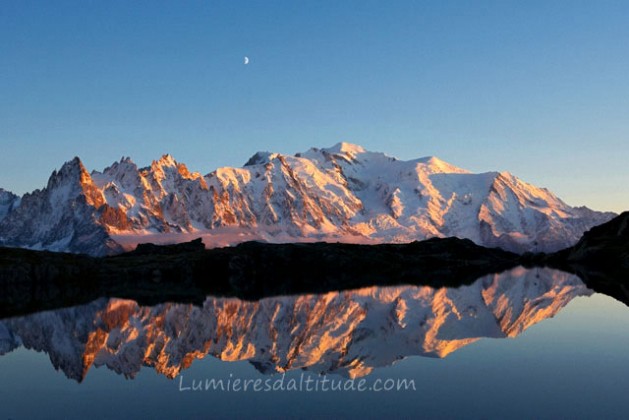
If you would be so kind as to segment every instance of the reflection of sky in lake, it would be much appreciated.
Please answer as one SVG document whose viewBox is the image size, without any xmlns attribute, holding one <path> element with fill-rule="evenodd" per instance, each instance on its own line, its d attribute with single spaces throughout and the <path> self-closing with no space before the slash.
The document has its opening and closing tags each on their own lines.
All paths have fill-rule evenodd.
<svg viewBox="0 0 629 420">
<path fill-rule="evenodd" d="M 378 378 L 407 378 L 415 380 L 416 391 L 375 392 L 301 392 L 178 392 L 179 379 L 186 383 L 192 379 L 267 378 L 246 361 L 224 362 L 212 357 L 195 360 L 189 369 L 182 371 L 183 377 L 172 380 L 145 366 L 133 380 L 128 380 L 105 367 L 91 369 L 81 385 L 53 369 L 47 355 L 19 348 L 0 358 L 0 406 L 7 417 L 48 417 L 63 413 L 76 417 L 109 417 L 118 415 L 151 417 L 246 416 L 380 416 L 390 414 L 402 414 L 435 417 L 619 417 L 624 409 L 625 392 L 629 385 L 626 367 L 629 363 L 629 313 L 625 305 L 601 294 L 595 294 L 590 297 L 577 297 L 555 316 L 531 327 L 513 339 L 482 339 L 451 353 L 445 358 L 409 357 L 390 366 L 376 368 L 367 378 L 370 384 Z M 286 378 L 299 378 L 302 372 L 297 370 L 287 372 Z"/>
</svg>

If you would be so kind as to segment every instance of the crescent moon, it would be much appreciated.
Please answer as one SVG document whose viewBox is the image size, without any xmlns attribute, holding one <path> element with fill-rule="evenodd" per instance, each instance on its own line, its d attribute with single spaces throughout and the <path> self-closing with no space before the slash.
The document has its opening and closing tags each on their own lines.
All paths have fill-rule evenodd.
<svg viewBox="0 0 629 420">
<path fill-rule="evenodd" d="M 244 63 L 245 65 L 249 64 L 249 59 L 246 55 L 244 58 Z"/>
</svg>

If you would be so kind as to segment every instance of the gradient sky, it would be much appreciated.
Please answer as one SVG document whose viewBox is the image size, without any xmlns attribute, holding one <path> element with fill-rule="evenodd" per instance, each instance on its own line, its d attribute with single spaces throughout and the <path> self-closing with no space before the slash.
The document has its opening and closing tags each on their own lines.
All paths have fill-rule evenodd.
<svg viewBox="0 0 629 420">
<path fill-rule="evenodd" d="M 527 181 L 548 188 L 570 204 L 615 211 L 629 210 L 629 1 L 327 1 L 73 1 L 4 0 L 0 2 L 0 186 L 20 194 L 44 186 L 51 171 L 78 154 L 89 169 L 100 169 L 127 155 L 142 166 L 168 152 L 194 170 L 206 173 L 220 166 L 240 166 L 258 150 L 292 153 L 348 141 L 404 159 L 433 155 L 472 171 L 507 170 Z M 243 56 L 250 56 L 250 65 L 243 65 Z"/>
</svg>

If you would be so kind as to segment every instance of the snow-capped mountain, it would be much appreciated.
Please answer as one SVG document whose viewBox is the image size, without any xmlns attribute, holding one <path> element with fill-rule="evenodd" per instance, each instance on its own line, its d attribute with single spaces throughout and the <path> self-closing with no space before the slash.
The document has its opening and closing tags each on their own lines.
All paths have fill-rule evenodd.
<svg viewBox="0 0 629 420">
<path fill-rule="evenodd" d="M 107 227 L 97 221 L 97 214 L 104 206 L 103 194 L 94 184 L 78 157 L 63 165 L 59 171 L 53 172 L 45 188 L 23 196 L 18 206 L 12 209 L 0 222 L 0 244 L 12 246 L 28 247 L 58 251 L 84 252 L 96 255 L 101 255 L 122 251 L 121 247 L 108 236 Z"/>
<path fill-rule="evenodd" d="M 367 375 L 375 368 L 390 365 L 408 356 L 443 357 L 484 337 L 498 338 L 515 337 L 531 326 L 555 315 L 575 297 L 593 294 L 577 276 L 550 269 L 525 269 L 520 267 L 500 274 L 486 276 L 469 285 L 455 288 L 434 288 L 426 286 L 372 287 L 349 291 L 297 296 L 274 297 L 252 302 L 231 298 L 208 297 L 202 306 L 166 303 L 150 307 L 141 306 L 136 301 L 103 298 L 83 306 L 39 313 L 0 321 L 0 356 L 20 346 L 48 353 L 55 368 L 60 369 L 70 378 L 81 382 L 91 367 L 106 366 L 119 374 L 133 378 L 143 366 L 149 366 L 172 379 L 198 359 L 210 356 L 226 361 L 247 360 L 264 374 L 298 369 L 357 377 Z"/>
<path fill-rule="evenodd" d="M 248 240 L 264 240 L 272 242 L 327 241 L 374 243 L 387 242 L 409 242 L 428 238 L 453 236 L 470 239 L 481 245 L 502 247 L 514 251 L 554 251 L 574 244 L 585 231 L 610 219 L 614 215 L 569 206 L 547 190 L 524 182 L 506 172 L 471 173 L 434 157 L 403 161 L 347 143 L 340 143 L 330 148 L 314 149 L 292 156 L 258 151 L 242 168 L 220 168 L 204 176 L 190 170 L 167 154 L 146 168 L 140 168 L 127 157 L 100 172 L 88 173 L 77 157 L 51 176 L 47 187 L 26 195 L 15 205 L 5 206 L 0 199 L 0 237 L 0 244 L 99 255 L 118 252 L 139 242 L 179 242 L 202 236 L 207 246 L 227 245 Z"/>
</svg>

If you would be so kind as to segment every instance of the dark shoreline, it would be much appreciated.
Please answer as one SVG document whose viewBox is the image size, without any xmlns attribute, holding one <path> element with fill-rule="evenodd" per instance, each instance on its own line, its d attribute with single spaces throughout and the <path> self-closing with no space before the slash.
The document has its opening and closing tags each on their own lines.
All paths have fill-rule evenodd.
<svg viewBox="0 0 629 420">
<path fill-rule="evenodd" d="M 207 295 L 228 296 L 254 300 L 269 296 L 324 292 L 380 285 L 416 284 L 438 287 L 468 284 L 484 275 L 500 272 L 518 265 L 519 256 L 502 250 L 479 247 L 468 240 L 448 238 L 430 240 L 408 244 L 366 245 L 320 243 L 300 244 L 273 244 L 250 242 L 233 247 L 204 250 L 201 241 L 170 246 L 141 245 L 136 251 L 111 257 L 96 258 L 83 255 L 57 253 L 0 247 L 0 317 L 85 303 L 102 296 L 113 296 L 132 299 L 148 304 L 172 301 L 200 304 Z"/>
</svg>

